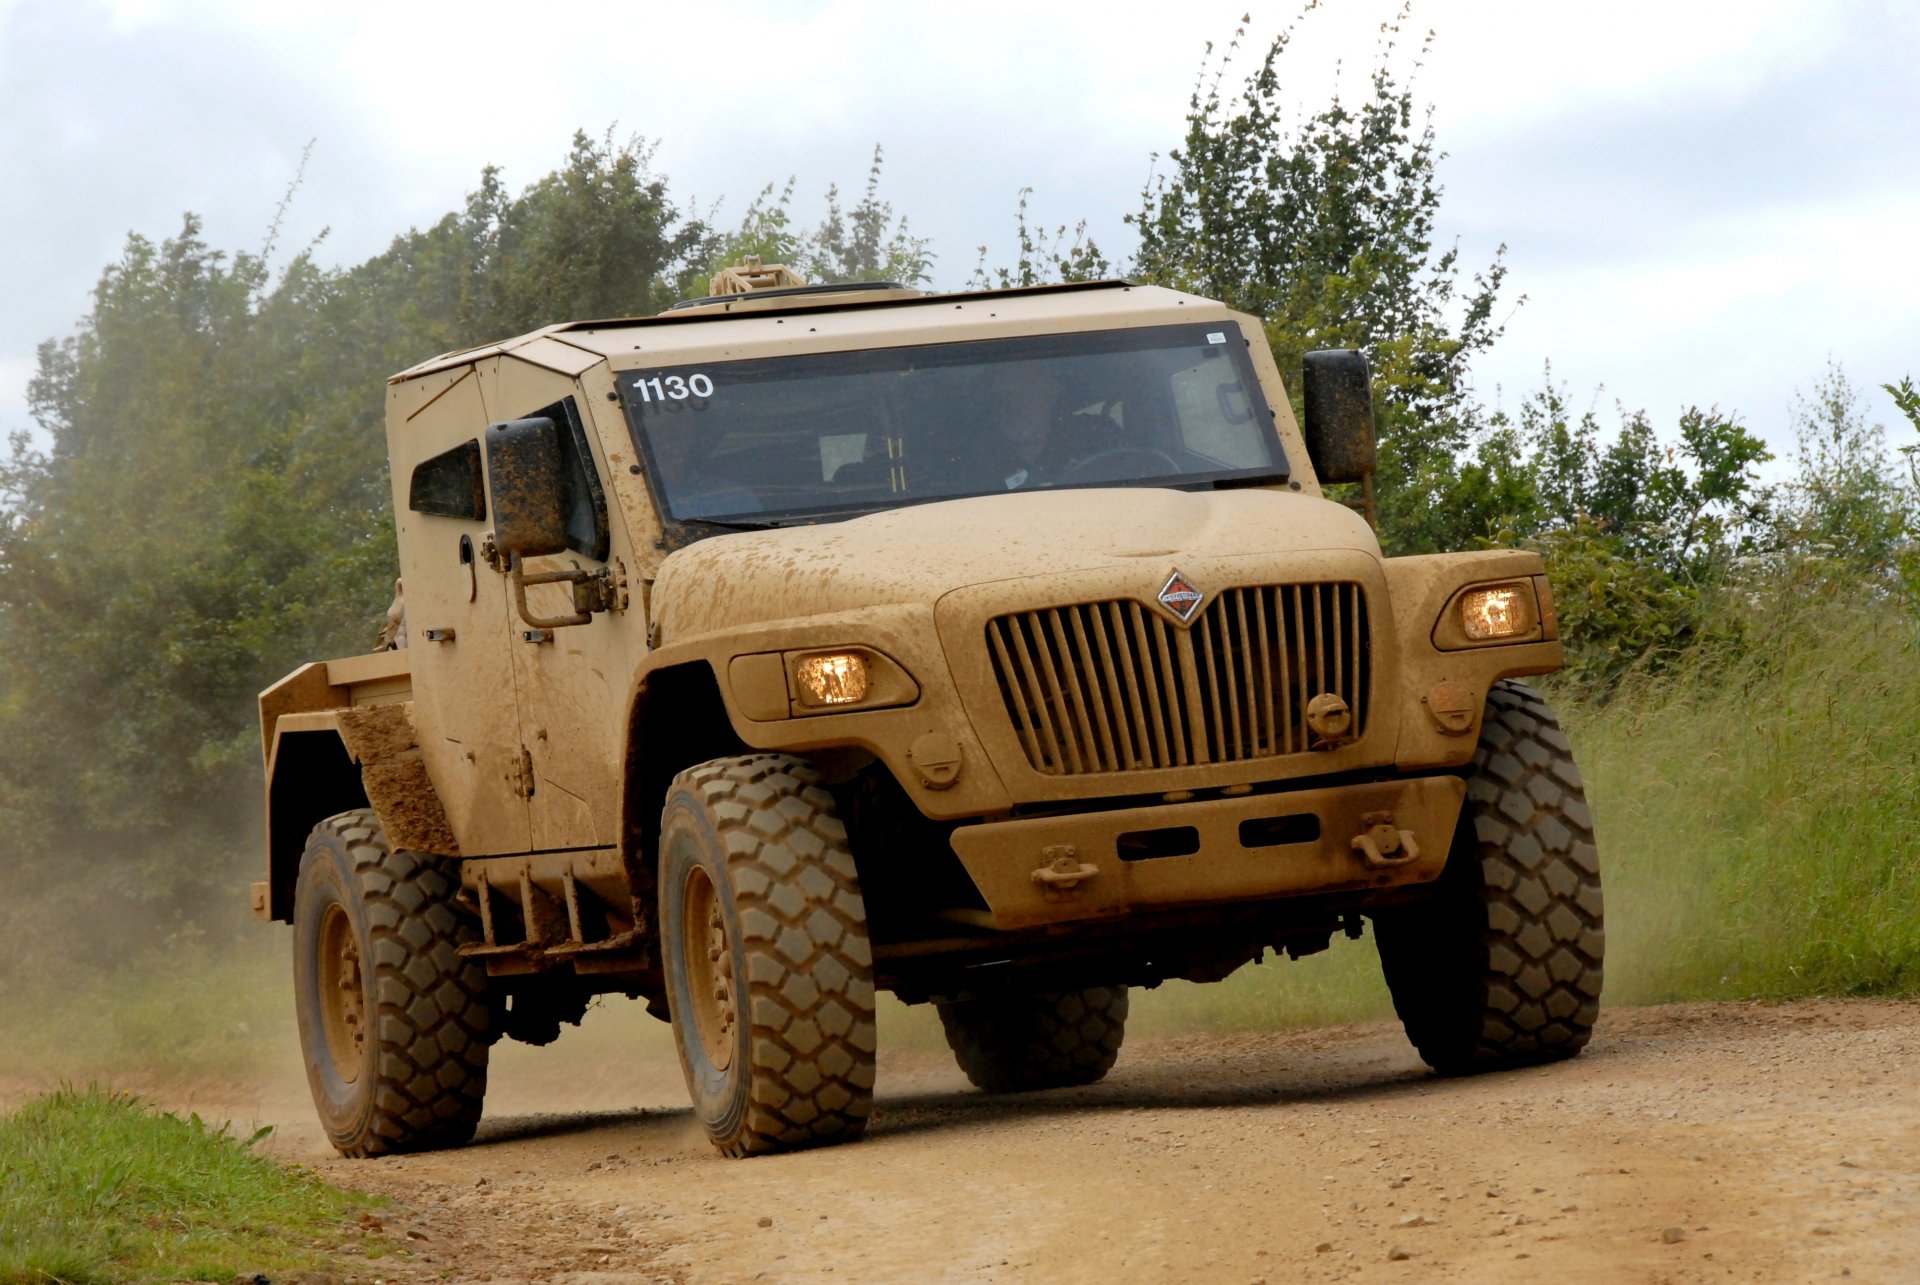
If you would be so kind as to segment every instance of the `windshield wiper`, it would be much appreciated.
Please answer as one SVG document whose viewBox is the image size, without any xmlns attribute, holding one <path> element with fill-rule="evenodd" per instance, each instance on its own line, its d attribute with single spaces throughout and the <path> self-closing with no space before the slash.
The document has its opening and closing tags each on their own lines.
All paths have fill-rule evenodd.
<svg viewBox="0 0 1920 1285">
<path fill-rule="evenodd" d="M 1212 488 L 1218 490 L 1250 488 L 1256 488 L 1289 481 L 1290 475 L 1287 471 L 1274 471 L 1265 473 L 1251 474 L 1238 474 L 1228 477 L 1214 479 L 1211 484 Z"/>
<path fill-rule="evenodd" d="M 760 530 L 777 529 L 785 526 L 785 521 L 778 519 L 757 519 L 741 517 L 730 517 L 726 519 L 716 519 L 701 517 L 686 517 L 673 519 L 678 523 L 684 525 L 699 525 L 732 530 Z"/>
</svg>

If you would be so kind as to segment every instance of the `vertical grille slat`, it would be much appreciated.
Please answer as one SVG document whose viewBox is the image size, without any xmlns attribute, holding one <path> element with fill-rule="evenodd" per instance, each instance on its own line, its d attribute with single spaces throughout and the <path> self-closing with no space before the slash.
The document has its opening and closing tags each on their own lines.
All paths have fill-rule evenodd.
<svg viewBox="0 0 1920 1285">
<path fill-rule="evenodd" d="M 1239 737 L 1240 751 L 1242 758 L 1260 758 L 1266 753 L 1259 723 L 1259 713 L 1255 695 L 1257 688 L 1257 656 L 1253 649 L 1249 619 L 1249 601 L 1257 602 L 1257 596 L 1244 589 L 1232 590 L 1233 623 L 1238 643 L 1236 708 L 1243 711 L 1244 723 Z"/>
<path fill-rule="evenodd" d="M 1358 586 L 1349 586 L 1352 605 L 1349 615 L 1352 631 L 1349 653 L 1353 659 L 1352 696 L 1356 726 L 1363 726 L 1370 701 L 1370 657 L 1366 649 L 1362 617 L 1364 606 L 1359 594 Z"/>
<path fill-rule="evenodd" d="M 1325 596 L 1325 587 L 1316 586 L 1307 593 L 1312 606 L 1311 639 L 1316 681 L 1312 694 L 1317 695 L 1327 691 L 1327 651 L 1323 626 L 1323 600 Z"/>
<path fill-rule="evenodd" d="M 1035 710 L 1050 753 L 1043 761 L 1049 766 L 1034 765 L 1044 771 L 1070 771 L 1077 774 L 1083 770 L 1072 747 L 1070 735 L 1063 737 L 1054 717 L 1054 711 L 1065 712 L 1059 684 L 1050 666 L 1043 666 L 1033 658 L 1037 647 L 1030 645 L 1029 633 L 1033 635 L 1032 642 L 1037 643 L 1041 634 L 1036 621 L 1026 620 L 1013 628 L 1016 651 L 1039 699 L 1030 709 Z"/>
<path fill-rule="evenodd" d="M 1034 770 L 1051 775 L 1121 773 L 1286 756 L 1323 748 L 1305 724 L 1306 708 L 1319 694 L 1337 693 L 1352 711 L 1353 736 L 1364 735 L 1370 714 L 1371 637 L 1365 593 L 1357 583 L 1343 582 L 1226 588 L 1212 594 L 1185 628 L 1140 602 L 1121 598 L 997 616 L 985 626 L 989 657 L 1017 739 Z"/>
<path fill-rule="evenodd" d="M 1129 725 L 1129 767 L 1136 768 L 1148 766 L 1155 761 L 1152 738 L 1147 718 L 1145 694 L 1152 686 L 1141 681 L 1139 667 L 1130 641 L 1126 604 L 1109 602 L 1105 604 L 1105 614 L 1116 659 L 1116 682 L 1125 694 Z"/>
<path fill-rule="evenodd" d="M 1083 695 L 1080 690 L 1080 667 L 1074 664 L 1061 621 L 1058 609 L 1044 613 L 1044 628 L 1038 631 L 1052 661 L 1051 671 L 1055 678 L 1055 685 L 1060 694 L 1061 716 L 1058 720 L 1065 734 L 1069 760 L 1077 765 L 1075 771 L 1102 771 L 1101 765 L 1091 761 L 1093 742 Z"/>
<path fill-rule="evenodd" d="M 1218 637 L 1209 649 L 1210 658 L 1217 656 L 1225 688 L 1222 700 L 1227 716 L 1222 759 L 1237 760 L 1251 757 L 1244 739 L 1238 664 L 1244 652 L 1236 652 L 1232 645 L 1238 601 L 1237 590 L 1222 595 L 1221 611 L 1214 613 Z"/>
<path fill-rule="evenodd" d="M 1158 617 L 1150 617 L 1147 622 L 1155 648 L 1156 663 L 1159 671 L 1167 716 L 1168 735 L 1172 752 L 1172 766 L 1184 766 L 1194 762 L 1188 728 L 1187 691 L 1176 658 L 1176 641 L 1173 628 Z"/>
<path fill-rule="evenodd" d="M 1153 623 L 1144 607 L 1137 603 L 1126 603 L 1120 605 L 1131 627 L 1137 647 L 1138 669 L 1142 688 L 1146 694 L 1153 756 L 1150 766 L 1173 763 L 1174 743 L 1163 707 L 1162 689 L 1152 648 L 1150 630 Z"/>
<path fill-rule="evenodd" d="M 1009 620 L 1001 619 L 990 623 L 988 633 L 996 673 L 1000 675 L 1003 693 L 1006 697 L 1009 710 L 1015 714 L 1014 723 L 1030 762 L 1038 764 L 1046 760 L 1041 736 L 1032 719 L 1019 716 L 1023 712 L 1033 710 L 1039 702 L 1035 699 L 1037 687 L 1018 691 L 1014 685 L 1024 680 L 1025 670 L 1015 667 L 1006 637 L 1015 627 Z"/>
<path fill-rule="evenodd" d="M 1259 707 L 1268 755 L 1286 753 L 1279 729 L 1281 725 L 1275 705 L 1276 689 L 1273 681 L 1272 656 L 1270 648 L 1269 613 L 1272 605 L 1264 593 L 1256 596 L 1256 654 L 1258 658 L 1258 684 L 1254 690 L 1259 693 Z"/>
</svg>

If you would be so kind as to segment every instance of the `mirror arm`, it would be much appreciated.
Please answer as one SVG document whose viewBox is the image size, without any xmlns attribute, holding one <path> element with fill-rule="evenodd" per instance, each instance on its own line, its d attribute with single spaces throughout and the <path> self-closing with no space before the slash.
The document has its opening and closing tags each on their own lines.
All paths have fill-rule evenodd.
<svg viewBox="0 0 1920 1285">
<path fill-rule="evenodd" d="M 595 611 L 607 610 L 610 606 L 611 575 L 607 569 L 589 572 L 576 565 L 568 570 L 527 574 L 520 559 L 513 557 L 508 575 L 512 585 L 517 613 L 526 625 L 534 629 L 549 629 L 589 624 Z M 566 583 L 574 586 L 574 614 L 538 618 L 532 613 L 527 600 L 527 586 Z"/>
</svg>

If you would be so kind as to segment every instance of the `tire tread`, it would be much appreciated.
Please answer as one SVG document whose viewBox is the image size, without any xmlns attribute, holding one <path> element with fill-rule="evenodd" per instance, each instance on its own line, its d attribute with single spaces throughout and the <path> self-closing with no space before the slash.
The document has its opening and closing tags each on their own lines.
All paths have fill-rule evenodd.
<svg viewBox="0 0 1920 1285">
<path fill-rule="evenodd" d="M 470 921 L 453 910 L 459 882 L 443 859 L 389 848 L 374 812 L 358 809 L 329 818 L 315 827 L 314 838 L 327 836 L 342 847 L 365 903 L 371 950 L 363 965 L 374 1040 L 374 1111 L 367 1131 L 338 1149 L 346 1156 L 362 1157 L 459 1146 L 472 1138 L 482 1114 L 492 1033 L 485 966 L 459 955 L 458 947 L 477 936 Z"/>
<path fill-rule="evenodd" d="M 747 1116 L 735 1137 L 715 1143 L 728 1156 L 745 1156 L 858 1138 L 871 1113 L 877 1046 L 875 999 L 864 903 L 848 839 L 832 798 L 809 763 L 788 754 L 761 754 L 710 761 L 682 772 L 674 783 L 699 797 L 717 824 L 734 893 L 747 972 L 742 1019 L 751 1025 Z"/>
<path fill-rule="evenodd" d="M 1604 923 L 1597 850 L 1577 766 L 1552 709 L 1534 690 L 1505 680 L 1489 691 L 1456 842 L 1435 900 L 1377 917 L 1376 936 L 1390 989 L 1408 1037 L 1427 1064 L 1446 1075 L 1509 1068 L 1573 1057 L 1588 1043 L 1598 1014 L 1603 977 Z"/>
</svg>

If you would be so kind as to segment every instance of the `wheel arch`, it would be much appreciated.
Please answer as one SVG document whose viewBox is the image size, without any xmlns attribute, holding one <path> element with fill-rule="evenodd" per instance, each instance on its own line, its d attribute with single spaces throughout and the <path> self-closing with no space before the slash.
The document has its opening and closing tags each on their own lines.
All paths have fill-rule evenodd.
<svg viewBox="0 0 1920 1285">
<path fill-rule="evenodd" d="M 268 880 L 266 918 L 292 923 L 295 884 L 307 839 L 313 828 L 328 817 L 370 805 L 360 772 L 336 730 L 279 732 L 275 737 L 269 776 L 267 806 Z"/>
<path fill-rule="evenodd" d="M 267 784 L 268 879 L 263 901 L 255 910 L 262 917 L 291 923 L 295 885 L 308 834 L 323 820 L 356 808 L 371 808 L 392 848 L 457 858 L 459 847 L 417 745 L 409 701 L 282 717 L 274 729 Z"/>
<path fill-rule="evenodd" d="M 622 856 L 635 894 L 651 901 L 661 816 L 667 790 L 678 771 L 717 757 L 750 752 L 750 748 L 734 731 L 716 673 L 708 660 L 696 659 L 642 673 L 630 701 L 625 731 L 620 833 Z"/>
</svg>

